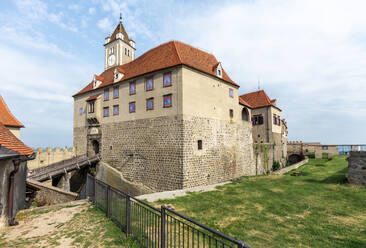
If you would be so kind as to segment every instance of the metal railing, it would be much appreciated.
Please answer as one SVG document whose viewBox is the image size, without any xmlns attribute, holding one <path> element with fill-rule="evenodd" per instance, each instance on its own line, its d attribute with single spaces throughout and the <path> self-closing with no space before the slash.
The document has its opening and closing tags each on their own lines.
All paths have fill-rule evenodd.
<svg viewBox="0 0 366 248">
<path fill-rule="evenodd" d="M 97 206 L 122 230 L 129 236 L 133 237 L 144 248 L 204 248 L 251 248 L 243 242 L 236 240 L 228 236 L 195 221 L 171 209 L 162 206 L 161 209 L 156 208 L 113 187 L 89 175 L 84 188 L 81 192 L 79 199 L 88 198 Z"/>
</svg>

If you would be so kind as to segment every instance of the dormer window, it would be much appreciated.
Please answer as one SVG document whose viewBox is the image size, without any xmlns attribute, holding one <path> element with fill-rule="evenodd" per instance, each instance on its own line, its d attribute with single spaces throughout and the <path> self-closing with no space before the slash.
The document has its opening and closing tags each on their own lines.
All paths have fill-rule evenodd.
<svg viewBox="0 0 366 248">
<path fill-rule="evenodd" d="M 102 82 L 102 80 L 101 82 L 102 78 L 97 76 L 98 75 L 94 75 L 93 82 L 93 89 L 97 88 L 98 87 L 99 87 Z"/>
<path fill-rule="evenodd" d="M 124 39 L 124 35 L 123 34 L 119 32 L 118 34 L 117 32 L 116 38 L 118 39 L 122 39 L 123 40 Z"/>
<path fill-rule="evenodd" d="M 114 73 L 114 82 L 120 81 L 123 77 L 124 75 L 123 70 L 119 68 L 115 68 Z"/>
<path fill-rule="evenodd" d="M 217 76 L 221 78 L 222 78 L 223 69 L 222 68 L 221 62 L 218 62 L 216 66 L 215 65 L 214 70 Z"/>
</svg>

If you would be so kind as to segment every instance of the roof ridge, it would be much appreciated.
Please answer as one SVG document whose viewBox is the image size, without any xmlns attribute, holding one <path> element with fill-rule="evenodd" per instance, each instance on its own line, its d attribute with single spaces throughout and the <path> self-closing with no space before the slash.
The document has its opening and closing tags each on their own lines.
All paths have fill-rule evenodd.
<svg viewBox="0 0 366 248">
<path fill-rule="evenodd" d="M 177 42 L 179 42 L 174 40 L 173 42 L 175 50 L 177 54 L 178 58 L 181 64 L 182 63 L 183 63 L 181 56 L 177 48 L 176 43 Z"/>
</svg>

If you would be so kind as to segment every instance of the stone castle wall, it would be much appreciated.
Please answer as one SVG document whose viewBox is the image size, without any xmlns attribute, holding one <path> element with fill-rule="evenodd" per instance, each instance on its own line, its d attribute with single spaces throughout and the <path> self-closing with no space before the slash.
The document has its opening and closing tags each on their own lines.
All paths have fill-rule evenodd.
<svg viewBox="0 0 366 248">
<path fill-rule="evenodd" d="M 351 151 L 349 157 L 347 158 L 349 166 L 348 167 L 348 171 L 346 175 L 346 176 L 348 180 L 351 184 L 362 185 L 366 185 L 366 151 L 361 151 L 357 152 L 355 151 Z"/>
<path fill-rule="evenodd" d="M 183 188 L 183 123 L 182 118 L 171 116 L 169 117 L 160 117 L 148 119 L 144 119 L 106 124 L 102 126 L 101 156 L 103 161 L 122 172 L 124 178 L 132 182 L 141 183 L 155 191 L 159 191 L 179 189 Z"/>
<path fill-rule="evenodd" d="M 255 167 L 250 122 L 245 122 L 236 123 L 214 119 L 184 116 L 180 115 L 105 124 L 101 126 L 101 157 L 104 162 L 121 172 L 125 179 L 134 183 L 141 183 L 154 191 L 162 191 L 179 189 L 201 185 L 212 184 L 229 180 L 243 176 L 255 174 Z M 198 140 L 202 140 L 202 150 L 198 150 Z"/>
<path fill-rule="evenodd" d="M 204 118 L 189 116 L 184 116 L 183 126 L 184 134 L 184 156 L 183 160 L 184 168 L 184 188 L 213 184 L 226 181 L 247 175 L 255 175 L 255 164 L 253 152 L 251 129 L 251 123 L 242 121 L 236 122 L 232 122 L 215 119 Z M 202 140 L 202 149 L 198 150 L 198 140 Z"/>
<path fill-rule="evenodd" d="M 36 151 L 36 158 L 33 160 L 28 161 L 28 169 L 31 170 L 42 167 L 71 158 L 75 156 L 76 156 L 76 152 L 74 148 L 73 147 L 69 148 L 64 147 L 66 148 L 61 149 L 57 147 L 53 149 L 49 147 L 45 149 L 39 147 Z"/>
</svg>

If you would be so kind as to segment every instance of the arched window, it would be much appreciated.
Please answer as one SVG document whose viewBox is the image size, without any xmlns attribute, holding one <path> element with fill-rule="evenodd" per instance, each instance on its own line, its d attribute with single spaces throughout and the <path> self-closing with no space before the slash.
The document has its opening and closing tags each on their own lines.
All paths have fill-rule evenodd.
<svg viewBox="0 0 366 248">
<path fill-rule="evenodd" d="M 248 108 L 243 108 L 242 111 L 242 120 L 247 121 L 249 121 L 249 113 L 247 109 Z"/>
</svg>

